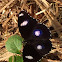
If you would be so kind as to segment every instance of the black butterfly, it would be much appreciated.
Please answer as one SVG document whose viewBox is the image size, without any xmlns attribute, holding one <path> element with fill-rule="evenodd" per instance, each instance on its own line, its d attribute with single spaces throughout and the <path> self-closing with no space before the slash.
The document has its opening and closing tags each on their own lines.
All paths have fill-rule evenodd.
<svg viewBox="0 0 62 62">
<path fill-rule="evenodd" d="M 44 40 L 29 40 L 31 41 L 28 41 L 32 43 L 28 43 L 24 46 L 23 53 L 23 58 L 24 62 L 35 62 L 39 61 L 39 58 L 40 60 L 43 56 L 44 55 L 48 53 L 49 53 L 49 52 L 51 49 L 52 45 L 50 41 L 48 40 L 42 41 Z"/>
<path fill-rule="evenodd" d="M 25 40 L 29 39 L 29 38 L 32 33 L 34 26 L 36 26 L 37 22 L 36 19 L 34 19 L 28 15 L 29 14 L 24 11 L 22 11 L 19 13 L 18 20 L 18 24 L 19 30 L 22 36 Z"/>
<path fill-rule="evenodd" d="M 49 50 L 50 52 L 52 45 L 50 40 L 49 42 L 49 40 L 51 36 L 50 37 L 50 32 L 48 28 L 43 24 L 37 23 L 36 19 L 34 19 L 28 15 L 29 14 L 24 11 L 22 11 L 19 13 L 18 20 L 18 24 L 19 30 L 21 34 L 25 41 L 24 42 L 24 43 L 27 42 L 25 46 L 24 45 L 23 54 L 23 58 L 24 62 L 35 62 L 39 61 L 39 58 L 40 60 L 43 56 L 44 55 L 48 53 L 49 53 Z"/>
</svg>

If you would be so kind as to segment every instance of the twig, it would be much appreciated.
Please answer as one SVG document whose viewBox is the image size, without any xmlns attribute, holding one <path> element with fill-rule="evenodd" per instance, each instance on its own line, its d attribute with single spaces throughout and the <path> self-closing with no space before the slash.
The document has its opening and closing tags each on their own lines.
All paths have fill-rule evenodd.
<svg viewBox="0 0 62 62">
<path fill-rule="evenodd" d="M 46 9 L 45 9 L 41 11 L 37 13 L 35 14 L 38 15 L 45 12 Z"/>
</svg>

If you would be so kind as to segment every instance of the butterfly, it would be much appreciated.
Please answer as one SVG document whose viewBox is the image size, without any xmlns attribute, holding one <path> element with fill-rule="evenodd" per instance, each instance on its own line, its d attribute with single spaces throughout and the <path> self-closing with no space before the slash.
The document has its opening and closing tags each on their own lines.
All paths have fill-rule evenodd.
<svg viewBox="0 0 62 62">
<path fill-rule="evenodd" d="M 24 46 L 23 53 L 23 58 L 24 62 L 36 62 L 40 60 L 43 56 L 44 55 L 48 53 L 49 53 L 50 49 L 51 51 L 52 46 L 51 41 L 47 40 L 43 41 L 44 40 L 30 40 L 28 41 L 32 43 L 28 43 Z"/>
<path fill-rule="evenodd" d="M 19 14 L 18 19 L 18 24 L 19 30 L 21 34 L 21 35 L 24 39 L 24 42 L 23 42 L 25 45 L 23 51 L 23 58 L 24 62 L 36 62 L 40 60 L 43 56 L 44 55 L 48 53 L 49 53 L 49 52 L 51 49 L 52 45 L 50 40 L 49 39 L 51 38 L 50 34 L 51 34 L 49 30 L 44 24 L 40 23 L 38 23 L 36 19 L 32 18 L 27 12 L 23 11 L 22 10 Z"/>
</svg>

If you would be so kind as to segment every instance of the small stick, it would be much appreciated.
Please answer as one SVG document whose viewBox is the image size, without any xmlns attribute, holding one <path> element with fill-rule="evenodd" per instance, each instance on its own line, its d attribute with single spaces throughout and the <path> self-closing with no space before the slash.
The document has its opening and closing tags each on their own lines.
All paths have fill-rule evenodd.
<svg viewBox="0 0 62 62">
<path fill-rule="evenodd" d="M 41 11 L 37 13 L 35 14 L 38 15 L 45 12 L 46 10 L 45 9 Z"/>
</svg>

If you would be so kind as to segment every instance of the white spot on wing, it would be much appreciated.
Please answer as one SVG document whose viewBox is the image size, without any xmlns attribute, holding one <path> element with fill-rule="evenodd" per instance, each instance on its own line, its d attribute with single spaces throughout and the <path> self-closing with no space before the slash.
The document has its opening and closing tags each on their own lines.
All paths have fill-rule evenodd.
<svg viewBox="0 0 62 62">
<path fill-rule="evenodd" d="M 18 15 L 20 16 L 18 17 L 23 16 L 25 15 L 22 13 Z"/>
<path fill-rule="evenodd" d="M 28 21 L 25 21 L 21 23 L 20 26 L 26 26 L 28 23 Z"/>
<path fill-rule="evenodd" d="M 25 56 L 25 58 L 32 60 L 34 58 L 31 56 Z"/>
<path fill-rule="evenodd" d="M 43 46 L 39 45 L 38 44 L 37 49 L 41 50 L 39 49 L 42 49 L 42 47 Z"/>
<path fill-rule="evenodd" d="M 38 36 L 40 35 L 40 31 L 35 31 L 35 35 Z"/>
</svg>

